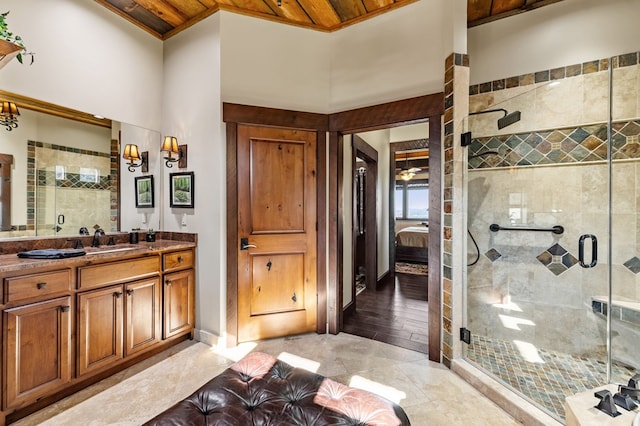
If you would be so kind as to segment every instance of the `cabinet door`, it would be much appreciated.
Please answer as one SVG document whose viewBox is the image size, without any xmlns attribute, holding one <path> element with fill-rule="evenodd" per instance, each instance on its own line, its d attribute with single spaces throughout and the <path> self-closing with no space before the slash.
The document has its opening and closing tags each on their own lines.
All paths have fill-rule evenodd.
<svg viewBox="0 0 640 426">
<path fill-rule="evenodd" d="M 3 409 L 17 407 L 35 402 L 39 398 L 51 393 L 71 380 L 71 311 L 71 297 L 67 296 L 6 310 L 3 314 L 4 332 L 4 369 L 5 373 L 3 386 L 4 392 Z"/>
<path fill-rule="evenodd" d="M 163 336 L 165 339 L 176 335 L 183 334 L 188 331 L 192 331 L 194 324 L 194 312 L 195 296 L 194 273 L 193 269 L 167 274 L 164 277 L 164 327 Z"/>
<path fill-rule="evenodd" d="M 125 285 L 125 298 L 126 302 L 125 313 L 125 340 L 126 344 L 125 349 L 125 356 L 131 355 L 144 349 L 160 341 L 161 339 L 161 319 L 160 315 L 161 301 L 161 290 L 159 277 L 133 282 Z"/>
<path fill-rule="evenodd" d="M 123 287 L 119 285 L 97 290 L 84 292 L 78 295 L 78 356 L 78 376 L 82 375 L 109 365 L 122 359 L 123 353 Z"/>
</svg>

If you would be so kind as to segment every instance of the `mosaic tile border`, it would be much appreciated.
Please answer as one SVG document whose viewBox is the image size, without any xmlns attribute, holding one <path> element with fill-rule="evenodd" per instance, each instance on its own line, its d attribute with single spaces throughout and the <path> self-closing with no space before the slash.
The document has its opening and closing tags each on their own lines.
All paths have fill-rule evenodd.
<svg viewBox="0 0 640 426">
<path fill-rule="evenodd" d="M 66 173 L 64 179 L 60 179 L 56 178 L 56 174 L 54 171 L 42 170 L 38 170 L 37 177 L 38 185 L 65 188 L 101 190 L 110 190 L 111 188 L 110 176 L 99 176 L 99 182 L 90 182 L 84 181 L 82 175 L 75 173 Z"/>
<path fill-rule="evenodd" d="M 110 153 L 106 153 L 97 151 L 82 149 L 78 148 L 46 143 L 37 141 L 28 140 L 28 147 L 34 146 L 33 147 L 50 149 L 58 151 L 75 153 L 80 154 L 106 158 L 110 158 Z"/>
<path fill-rule="evenodd" d="M 474 138 L 468 150 L 470 169 L 494 168 L 591 162 L 607 160 L 607 123 L 547 130 Z M 612 159 L 617 160 L 636 159 L 640 158 L 640 120 L 616 121 L 612 126 Z M 485 151 L 497 151 L 499 155 L 486 155 L 474 157 Z"/>
<path fill-rule="evenodd" d="M 474 95 L 492 92 L 523 86 L 566 78 L 603 71 L 609 68 L 610 59 L 606 58 L 557 68 L 530 73 L 473 85 L 469 86 L 469 94 Z M 631 52 L 613 57 L 611 63 L 613 68 L 632 66 L 640 64 L 640 52 Z"/>
</svg>

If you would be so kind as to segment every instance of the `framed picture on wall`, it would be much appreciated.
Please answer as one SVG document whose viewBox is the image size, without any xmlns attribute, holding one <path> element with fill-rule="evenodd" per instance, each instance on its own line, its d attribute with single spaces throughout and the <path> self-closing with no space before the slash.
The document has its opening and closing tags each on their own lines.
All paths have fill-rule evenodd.
<svg viewBox="0 0 640 426">
<path fill-rule="evenodd" d="M 136 207 L 139 208 L 154 207 L 154 191 L 153 176 L 143 176 L 139 177 L 135 177 L 135 185 Z"/>
<path fill-rule="evenodd" d="M 170 173 L 170 207 L 194 208 L 194 172 L 177 172 L 175 173 Z"/>
</svg>

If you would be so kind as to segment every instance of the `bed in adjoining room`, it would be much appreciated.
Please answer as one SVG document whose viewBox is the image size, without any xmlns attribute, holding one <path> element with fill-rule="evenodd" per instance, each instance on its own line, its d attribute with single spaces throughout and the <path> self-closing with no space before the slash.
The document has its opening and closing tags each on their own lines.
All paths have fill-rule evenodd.
<svg viewBox="0 0 640 426">
<path fill-rule="evenodd" d="M 396 236 L 396 261 L 400 262 L 419 263 L 428 263 L 428 250 L 429 230 L 428 226 L 421 225 L 423 226 L 408 226 L 397 231 Z"/>
</svg>

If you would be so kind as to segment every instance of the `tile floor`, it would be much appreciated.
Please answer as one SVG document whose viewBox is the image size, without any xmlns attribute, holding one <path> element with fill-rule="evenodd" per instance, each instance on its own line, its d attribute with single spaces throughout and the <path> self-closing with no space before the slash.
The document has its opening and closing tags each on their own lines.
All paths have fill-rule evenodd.
<svg viewBox="0 0 640 426">
<path fill-rule="evenodd" d="M 233 362 L 251 351 L 261 351 L 277 356 L 284 353 L 294 356 L 289 358 L 317 367 L 317 372 L 343 383 L 368 389 L 397 402 L 405 409 L 413 425 L 518 425 L 516 421 L 466 382 L 443 366 L 429 361 L 425 354 L 351 335 L 343 333 L 336 335 L 309 335 L 244 344 L 232 349 L 220 350 L 195 341 L 187 341 L 14 423 L 16 425 L 139 425 L 190 394 Z"/>
<path fill-rule="evenodd" d="M 485 336 L 473 335 L 472 344 L 468 346 L 468 359 L 528 398 L 545 408 L 547 412 L 560 421 L 565 422 L 565 398 L 607 383 L 606 374 L 606 363 L 602 360 L 578 357 L 573 355 L 539 348 L 533 353 L 528 353 L 528 360 L 514 343 L 490 338 Z M 614 377 L 630 377 L 635 373 L 634 369 L 613 363 Z"/>
</svg>

